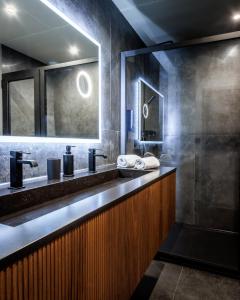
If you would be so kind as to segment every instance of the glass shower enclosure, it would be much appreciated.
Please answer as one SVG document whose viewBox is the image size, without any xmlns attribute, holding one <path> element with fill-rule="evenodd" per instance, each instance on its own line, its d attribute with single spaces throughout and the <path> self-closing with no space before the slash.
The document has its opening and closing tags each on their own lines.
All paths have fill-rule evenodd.
<svg viewBox="0 0 240 300">
<path fill-rule="evenodd" d="M 121 58 L 122 67 L 121 98 L 122 127 L 121 148 L 122 153 L 135 153 L 142 156 L 146 151 L 154 153 L 160 160 L 162 165 L 177 166 L 177 188 L 176 223 L 173 227 L 170 235 L 160 249 L 157 255 L 158 259 L 163 259 L 205 269 L 211 271 L 235 276 L 240 274 L 239 241 L 240 220 L 239 216 L 240 158 L 240 129 L 239 125 L 240 113 L 240 92 L 239 85 L 240 63 L 240 50 L 238 38 L 233 40 L 217 41 L 206 44 L 204 40 L 193 45 L 176 45 L 169 43 L 131 51 L 123 52 Z M 147 86 L 148 91 L 143 91 L 143 85 Z M 158 102 L 159 94 L 162 102 Z"/>
</svg>

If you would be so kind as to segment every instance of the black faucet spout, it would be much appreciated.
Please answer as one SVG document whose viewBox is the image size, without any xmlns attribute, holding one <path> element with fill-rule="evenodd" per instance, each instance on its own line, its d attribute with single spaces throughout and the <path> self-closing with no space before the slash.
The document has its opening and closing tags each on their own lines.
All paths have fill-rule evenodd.
<svg viewBox="0 0 240 300">
<path fill-rule="evenodd" d="M 23 157 L 23 152 L 21 151 L 10 151 L 10 189 L 20 189 L 24 187 L 23 184 L 23 164 L 27 164 L 30 165 L 31 168 L 39 166 L 38 165 L 38 163 L 34 160 L 26 160 L 22 159 Z"/>
<path fill-rule="evenodd" d="M 89 172 L 91 173 L 95 173 L 96 171 L 96 157 L 101 157 L 105 159 L 107 159 L 107 156 L 103 154 L 96 154 L 97 149 L 91 148 L 93 149 L 89 149 L 88 154 L 88 164 Z"/>
<path fill-rule="evenodd" d="M 95 154 L 95 157 L 101 157 L 105 159 L 107 159 L 107 156 L 102 154 Z"/>
<path fill-rule="evenodd" d="M 26 164 L 30 165 L 31 168 L 38 167 L 38 165 L 37 161 L 33 160 L 18 160 L 17 163 L 20 164 Z"/>
</svg>

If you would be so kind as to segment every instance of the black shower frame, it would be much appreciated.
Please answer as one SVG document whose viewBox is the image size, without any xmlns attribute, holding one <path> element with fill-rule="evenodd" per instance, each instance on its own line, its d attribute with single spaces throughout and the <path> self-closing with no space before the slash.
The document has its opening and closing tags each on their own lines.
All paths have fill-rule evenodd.
<svg viewBox="0 0 240 300">
<path fill-rule="evenodd" d="M 240 38 L 240 31 L 236 31 L 234 32 L 226 33 L 217 35 L 213 35 L 196 39 L 189 40 L 178 42 L 166 41 L 162 43 L 146 47 L 133 50 L 123 51 L 120 54 L 120 78 L 121 107 L 120 142 L 120 150 L 121 154 L 126 154 L 126 140 L 127 136 L 126 113 L 126 63 L 128 57 L 133 57 L 139 55 L 148 54 L 160 51 L 164 51 L 183 48 L 209 44 L 224 41 L 238 39 Z M 195 268 L 200 268 L 203 266 L 197 260 L 191 259 L 187 259 L 183 257 L 175 257 L 169 254 L 165 256 L 161 256 L 161 259 L 165 259 L 167 261 L 174 262 L 182 265 L 186 265 Z M 222 276 L 224 271 L 222 272 L 212 266 L 209 266 L 208 271 L 221 274 Z M 240 279 L 240 252 L 239 255 L 239 272 L 236 274 L 232 274 Z M 240 248 L 240 232 L 239 234 L 239 250 Z M 239 217 L 239 229 L 240 227 L 240 215 Z M 226 277 L 230 274 L 226 272 Z"/>
<path fill-rule="evenodd" d="M 236 39 L 240 39 L 240 31 L 235 31 L 237 32 L 233 32 L 222 34 L 209 36 L 175 43 L 171 41 L 166 41 L 162 43 L 146 47 L 133 50 L 123 51 L 120 54 L 120 65 L 121 71 L 120 69 L 121 75 L 120 73 L 121 81 L 120 85 L 121 93 L 121 122 L 120 129 L 121 129 L 120 150 L 121 154 L 126 154 L 126 139 L 127 135 L 126 128 L 127 128 L 126 123 L 126 64 L 127 58 L 139 55 L 154 53 L 154 52 L 170 50 L 183 48 L 201 45 L 217 42 Z"/>
</svg>

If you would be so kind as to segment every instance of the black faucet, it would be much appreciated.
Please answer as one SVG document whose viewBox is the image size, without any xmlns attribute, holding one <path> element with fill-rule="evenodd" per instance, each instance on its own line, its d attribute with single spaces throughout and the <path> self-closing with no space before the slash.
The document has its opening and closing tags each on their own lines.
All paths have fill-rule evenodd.
<svg viewBox="0 0 240 300">
<path fill-rule="evenodd" d="M 10 189 L 19 189 L 24 188 L 23 183 L 23 164 L 29 164 L 31 168 L 39 166 L 38 165 L 38 163 L 34 160 L 23 160 L 23 154 L 31 154 L 29 153 L 24 153 L 21 151 L 10 151 Z"/>
<path fill-rule="evenodd" d="M 92 148 L 88 150 L 88 164 L 89 172 L 94 173 L 96 172 L 96 157 L 104 157 L 102 158 L 107 159 L 107 156 L 102 154 L 96 154 L 96 151 L 100 149 L 96 149 Z"/>
</svg>

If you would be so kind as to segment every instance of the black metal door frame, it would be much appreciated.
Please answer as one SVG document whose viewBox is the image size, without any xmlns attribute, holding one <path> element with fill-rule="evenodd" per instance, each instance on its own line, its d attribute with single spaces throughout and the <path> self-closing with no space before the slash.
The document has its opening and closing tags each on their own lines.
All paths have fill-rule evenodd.
<svg viewBox="0 0 240 300">
<path fill-rule="evenodd" d="M 132 50 L 124 51 L 120 52 L 121 83 L 120 81 L 121 97 L 121 122 L 120 129 L 121 127 L 120 146 L 120 154 L 126 154 L 126 138 L 127 134 L 126 129 L 126 65 L 128 57 L 133 57 L 139 55 L 147 54 L 160 51 L 164 51 L 183 48 L 201 45 L 213 43 L 222 41 L 238 39 L 240 38 L 240 31 L 233 32 L 222 34 L 209 36 L 196 39 L 179 42 L 166 41 L 162 43 L 142 48 Z"/>
<path fill-rule="evenodd" d="M 41 136 L 41 122 L 39 113 L 41 105 L 40 101 L 39 78 L 39 69 L 33 69 L 31 70 L 18 71 L 5 74 L 2 75 L 2 103 L 3 111 L 2 109 L 3 125 L 3 135 L 11 135 L 11 109 L 10 92 L 9 85 L 11 82 L 32 79 L 34 80 L 34 104 L 35 136 Z"/>
</svg>

